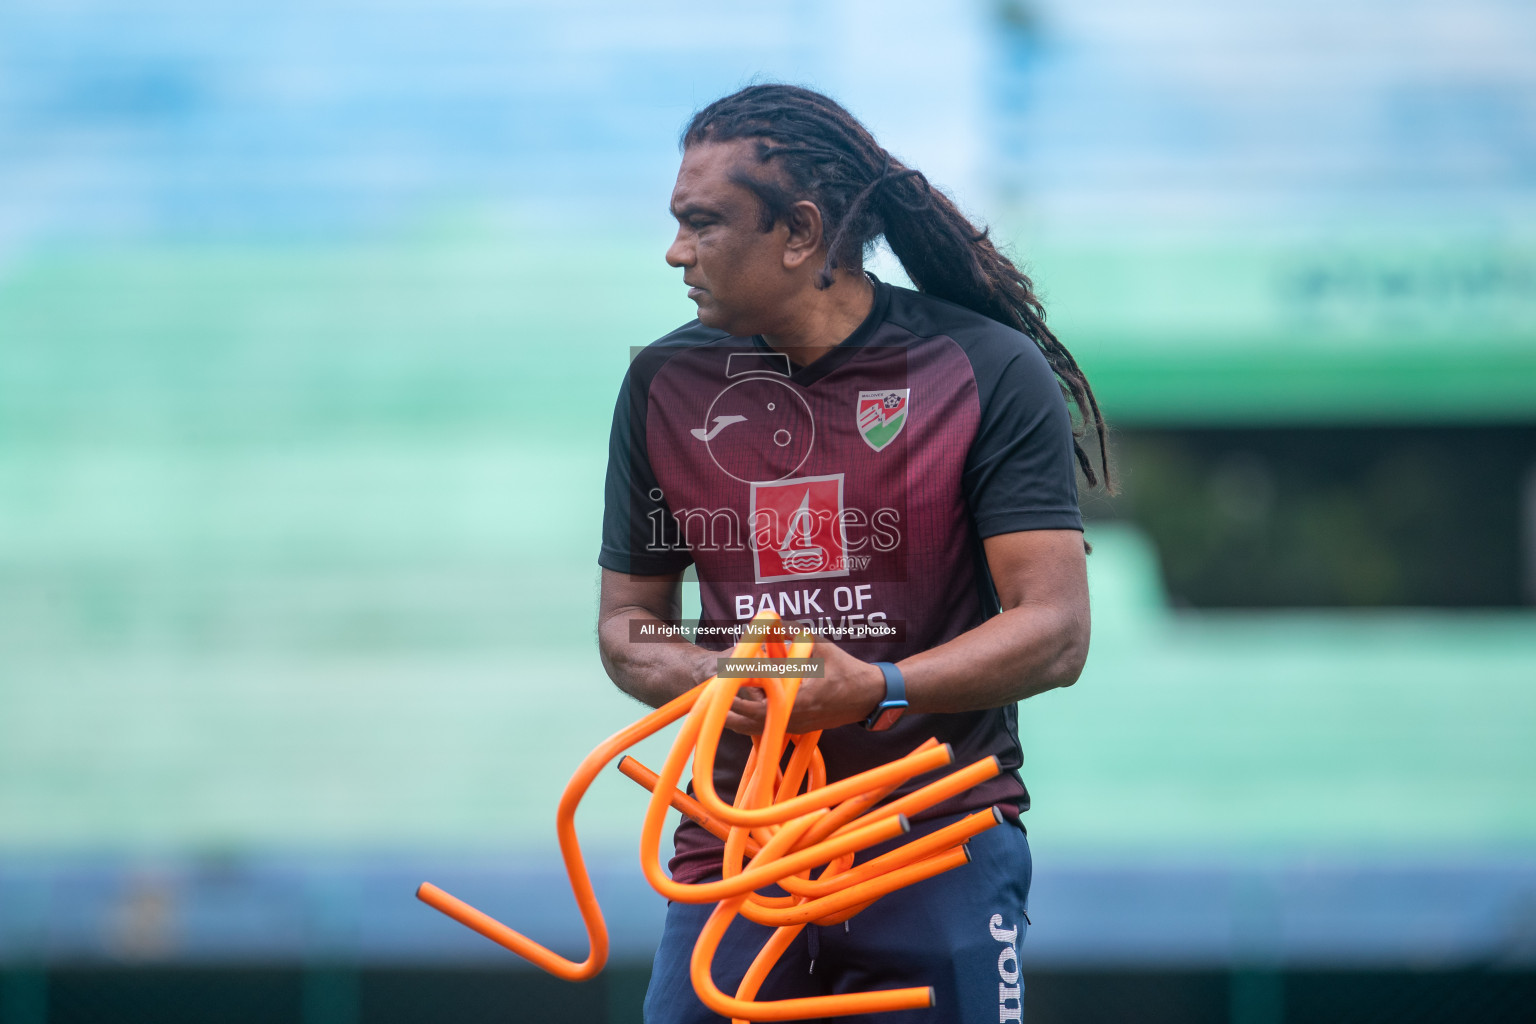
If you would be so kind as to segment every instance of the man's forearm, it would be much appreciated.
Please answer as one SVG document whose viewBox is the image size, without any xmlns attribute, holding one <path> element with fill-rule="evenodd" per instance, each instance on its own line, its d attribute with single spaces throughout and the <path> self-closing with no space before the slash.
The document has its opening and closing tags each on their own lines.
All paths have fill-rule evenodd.
<svg viewBox="0 0 1536 1024">
<path fill-rule="evenodd" d="M 1047 605 L 1022 605 L 1005 611 L 948 642 L 898 662 L 906 682 L 910 711 L 925 713 L 950 713 L 999 707 L 1057 687 L 1072 685 L 1082 670 L 1088 649 L 1089 623 L 1087 610 L 1064 609 Z"/>
<path fill-rule="evenodd" d="M 713 674 L 719 653 L 708 651 L 684 640 L 645 642 L 631 639 L 632 623 L 665 624 L 651 612 L 635 607 L 615 610 L 600 623 L 598 636 L 600 655 L 606 671 L 620 689 L 650 706 L 659 707 Z"/>
<path fill-rule="evenodd" d="M 1073 683 L 1083 667 L 1088 643 L 1088 615 L 1085 603 L 1080 611 L 1049 605 L 1022 605 L 1005 612 L 942 645 L 898 661 L 906 683 L 909 710 L 920 713 L 955 713 L 1001 707 L 1044 691 Z M 825 640 L 817 646 L 816 655 L 825 659 L 825 676 L 803 680 L 789 724 L 790 732 L 804 732 L 862 721 L 878 705 L 884 684 L 880 673 L 853 654 Z M 765 719 L 762 706 L 737 703 L 742 732 L 759 732 Z"/>
</svg>

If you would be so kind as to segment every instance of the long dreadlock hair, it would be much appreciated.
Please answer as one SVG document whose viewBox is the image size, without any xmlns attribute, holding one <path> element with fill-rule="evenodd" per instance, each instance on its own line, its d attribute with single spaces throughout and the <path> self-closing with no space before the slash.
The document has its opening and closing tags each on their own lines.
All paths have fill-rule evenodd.
<svg viewBox="0 0 1536 1024">
<path fill-rule="evenodd" d="M 923 174 L 896 161 L 850 113 L 830 98 L 808 89 L 782 84 L 757 84 L 709 104 L 694 115 L 679 140 L 682 150 L 698 143 L 753 139 L 760 164 L 777 166 L 782 173 L 761 178 L 738 172 L 736 182 L 752 190 L 762 202 L 762 231 L 787 218 L 794 204 L 808 198 L 820 209 L 828 239 L 826 260 L 816 279 L 817 288 L 831 287 L 836 269 L 861 269 L 865 255 L 882 234 L 918 290 L 956 303 L 1023 332 L 1035 342 L 1078 411 L 1083 426 L 1074 432 L 1074 455 L 1090 487 L 1101 480 L 1080 438 L 1090 423 L 1095 431 L 1103 485 L 1111 490 L 1106 426 L 1091 387 L 1072 355 L 1045 324 L 1045 312 L 1030 279 L 991 243 L 988 230 L 976 228 Z"/>
</svg>

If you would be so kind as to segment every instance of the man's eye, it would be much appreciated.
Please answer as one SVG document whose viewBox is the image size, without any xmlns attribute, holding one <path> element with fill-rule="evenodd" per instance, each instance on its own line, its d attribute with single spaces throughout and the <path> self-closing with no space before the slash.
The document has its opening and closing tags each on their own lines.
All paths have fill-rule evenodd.
<svg viewBox="0 0 1536 1024">
<path fill-rule="evenodd" d="M 694 230 L 699 230 L 714 223 L 712 219 L 690 219 L 689 226 Z"/>
</svg>

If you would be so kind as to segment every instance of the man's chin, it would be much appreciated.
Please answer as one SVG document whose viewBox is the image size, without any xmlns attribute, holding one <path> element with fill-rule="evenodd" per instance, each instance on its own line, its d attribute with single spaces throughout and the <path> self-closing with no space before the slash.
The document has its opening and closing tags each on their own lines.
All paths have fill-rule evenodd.
<svg viewBox="0 0 1536 1024">
<path fill-rule="evenodd" d="M 752 316 L 743 316 L 740 310 L 733 311 L 724 309 L 706 296 L 702 301 L 695 298 L 696 306 L 696 317 L 702 326 L 724 331 L 733 336 L 748 336 L 758 332 Z"/>
<path fill-rule="evenodd" d="M 723 329 L 726 323 L 726 319 L 719 310 L 706 300 L 695 300 L 697 306 L 696 316 L 701 325 L 712 328 Z"/>
</svg>

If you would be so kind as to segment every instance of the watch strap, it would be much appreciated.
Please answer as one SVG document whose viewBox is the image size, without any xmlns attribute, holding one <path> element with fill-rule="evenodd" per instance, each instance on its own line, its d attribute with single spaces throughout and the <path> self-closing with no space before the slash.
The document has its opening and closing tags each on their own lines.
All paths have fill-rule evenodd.
<svg viewBox="0 0 1536 1024">
<path fill-rule="evenodd" d="M 865 728 L 871 731 L 882 731 L 889 728 L 901 717 L 908 705 L 904 676 L 894 663 L 887 662 L 875 662 L 874 664 L 882 673 L 885 683 L 885 697 L 864 722 Z"/>
</svg>

